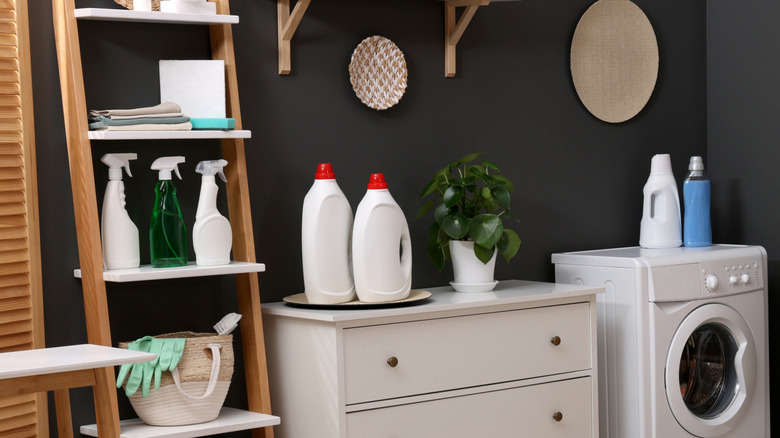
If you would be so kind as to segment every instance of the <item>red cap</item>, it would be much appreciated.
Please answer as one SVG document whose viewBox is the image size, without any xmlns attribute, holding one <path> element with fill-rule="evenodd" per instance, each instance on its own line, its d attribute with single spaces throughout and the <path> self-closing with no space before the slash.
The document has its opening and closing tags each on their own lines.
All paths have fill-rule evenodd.
<svg viewBox="0 0 780 438">
<path fill-rule="evenodd" d="M 333 172 L 332 167 L 330 163 L 320 163 L 317 168 L 317 172 L 315 174 L 315 180 L 328 179 L 335 179 L 335 175 Z"/>
<path fill-rule="evenodd" d="M 368 189 L 386 189 L 389 187 L 385 181 L 384 175 L 381 173 L 375 173 L 371 174 L 369 183 L 368 184 Z"/>
</svg>

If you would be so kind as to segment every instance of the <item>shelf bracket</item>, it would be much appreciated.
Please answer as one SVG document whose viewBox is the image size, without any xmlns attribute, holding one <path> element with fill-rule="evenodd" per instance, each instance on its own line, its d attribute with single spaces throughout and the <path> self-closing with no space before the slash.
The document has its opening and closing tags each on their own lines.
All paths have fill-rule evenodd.
<svg viewBox="0 0 780 438">
<path fill-rule="evenodd" d="M 305 12 L 309 5 L 311 0 L 298 0 L 291 12 L 290 9 L 290 0 L 277 0 L 278 36 L 278 71 L 280 75 L 286 75 L 290 73 L 291 69 L 291 55 L 290 42 Z"/>
<path fill-rule="evenodd" d="M 446 0 L 445 5 L 445 77 L 454 77 L 456 70 L 456 47 L 465 30 L 479 7 L 490 4 L 490 0 Z M 466 7 L 460 17 L 456 19 L 456 7 Z"/>
</svg>

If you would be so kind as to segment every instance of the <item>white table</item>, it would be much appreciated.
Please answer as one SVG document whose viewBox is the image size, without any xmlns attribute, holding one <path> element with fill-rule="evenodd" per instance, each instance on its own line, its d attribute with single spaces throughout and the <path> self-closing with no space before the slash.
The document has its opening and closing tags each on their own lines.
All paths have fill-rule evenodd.
<svg viewBox="0 0 780 438">
<path fill-rule="evenodd" d="M 89 344 L 76 345 L 0 353 L 0 397 L 47 391 L 54 391 L 59 437 L 73 437 L 69 395 L 69 388 L 102 385 L 112 389 L 114 382 L 108 382 L 107 376 L 113 376 L 113 370 L 107 374 L 105 369 L 118 365 L 151 361 L 156 358 L 155 354 Z M 101 418 L 110 418 L 112 412 L 101 412 L 96 390 L 96 422 L 101 423 Z"/>
</svg>

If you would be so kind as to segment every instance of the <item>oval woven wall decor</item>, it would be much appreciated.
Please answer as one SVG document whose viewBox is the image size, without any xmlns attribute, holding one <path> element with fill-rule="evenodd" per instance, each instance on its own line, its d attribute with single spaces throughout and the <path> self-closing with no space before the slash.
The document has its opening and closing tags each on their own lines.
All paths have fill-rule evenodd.
<svg viewBox="0 0 780 438">
<path fill-rule="evenodd" d="M 133 8 L 133 0 L 114 0 L 115 2 L 116 3 L 128 9 L 132 10 Z M 152 0 L 152 10 L 155 11 L 160 11 L 160 0 Z"/>
<path fill-rule="evenodd" d="M 651 23 L 642 10 L 629 0 L 599 0 L 588 8 L 579 21 L 572 40 L 570 63 L 573 82 L 581 101 L 594 116 L 606 122 L 617 123 L 627 121 L 639 113 L 649 101 L 656 84 L 659 67 L 659 52 L 656 37 Z"/>
<path fill-rule="evenodd" d="M 398 103 L 404 94 L 407 86 L 407 69 L 403 52 L 389 39 L 376 35 L 364 39 L 353 52 L 349 66 L 350 81 L 357 96 L 365 105 L 376 110 L 383 110 L 391 107 Z"/>
</svg>

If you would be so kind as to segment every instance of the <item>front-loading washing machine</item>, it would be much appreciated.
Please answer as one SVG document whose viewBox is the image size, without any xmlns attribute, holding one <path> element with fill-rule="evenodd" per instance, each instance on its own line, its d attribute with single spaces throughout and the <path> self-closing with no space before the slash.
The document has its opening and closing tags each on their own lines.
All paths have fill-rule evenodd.
<svg viewBox="0 0 780 438">
<path fill-rule="evenodd" d="M 606 292 L 597 297 L 599 392 L 599 430 L 602 438 L 679 438 L 702 437 L 766 438 L 770 436 L 766 252 L 761 246 L 715 245 L 701 248 L 646 249 L 637 247 L 553 254 L 556 282 L 604 287 Z"/>
</svg>

